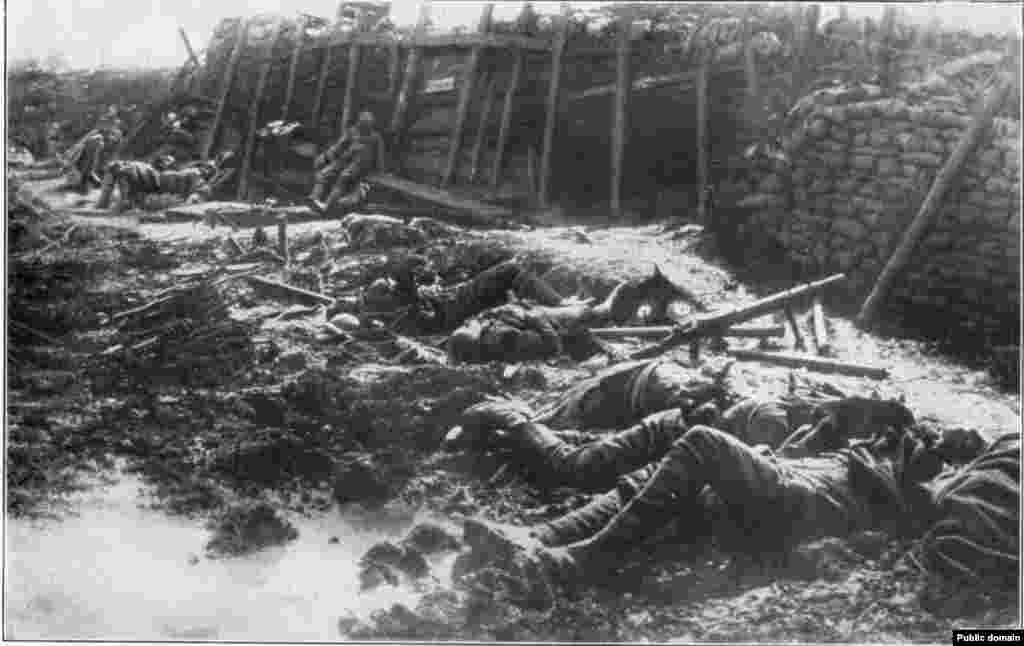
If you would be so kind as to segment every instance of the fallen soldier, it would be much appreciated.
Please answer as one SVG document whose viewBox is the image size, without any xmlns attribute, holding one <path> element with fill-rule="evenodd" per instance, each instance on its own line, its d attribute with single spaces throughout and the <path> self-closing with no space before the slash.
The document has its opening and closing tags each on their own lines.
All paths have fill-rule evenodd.
<svg viewBox="0 0 1024 646">
<path fill-rule="evenodd" d="M 321 211 L 328 211 L 343 201 L 346 207 L 353 208 L 365 200 L 369 192 L 369 186 L 364 180 L 371 173 L 386 168 L 386 151 L 382 136 L 376 131 L 373 113 L 365 111 L 359 114 L 355 125 L 347 128 L 341 138 L 315 160 L 316 180 L 309 199 L 315 202 Z M 324 195 L 329 187 L 330 191 L 325 202 Z"/>
<path fill-rule="evenodd" d="M 186 200 L 198 201 L 209 189 L 209 185 L 218 171 L 218 162 L 198 162 L 180 170 L 171 169 L 166 162 L 159 160 L 154 164 L 140 161 L 116 160 L 107 165 L 102 185 L 102 190 L 96 205 L 98 209 L 110 208 L 114 187 L 117 186 L 120 196 L 118 212 L 131 208 L 144 209 L 146 196 L 159 194 L 174 195 Z"/>
<path fill-rule="evenodd" d="M 589 333 L 589 327 L 623 323 L 630 320 L 644 302 L 654 302 L 656 308 L 665 307 L 664 303 L 678 298 L 692 298 L 686 291 L 665 278 L 657 267 L 652 275 L 642 280 L 619 283 L 603 302 L 566 300 L 544 281 L 509 260 L 487 269 L 471 279 L 453 286 L 417 285 L 413 275 L 399 276 L 397 280 L 379 278 L 365 290 L 362 299 L 364 311 L 371 316 L 399 312 L 420 333 L 452 332 L 445 345 L 452 360 L 468 362 L 509 361 L 548 358 L 565 352 L 574 358 L 582 359 L 602 351 L 613 354 L 610 348 Z"/>
<path fill-rule="evenodd" d="M 976 431 L 945 431 L 938 438 L 913 427 L 878 424 L 869 439 L 849 441 L 850 430 L 837 425 L 837 416 L 824 417 L 798 440 L 786 442 L 778 455 L 750 447 L 723 431 L 701 425 L 687 429 L 679 411 L 659 414 L 658 424 L 645 423 L 646 443 L 603 442 L 600 453 L 587 446 L 576 450 L 601 456 L 575 468 L 589 480 L 610 482 L 662 446 L 669 446 L 649 477 L 620 478 L 617 488 L 564 517 L 535 528 L 505 528 L 475 520 L 466 522 L 466 540 L 484 553 L 512 555 L 527 575 L 561 577 L 608 571 L 622 564 L 627 554 L 674 519 L 686 519 L 682 529 L 692 537 L 714 536 L 731 548 L 783 555 L 798 543 L 826 536 L 843 536 L 858 531 L 884 529 L 902 537 L 920 535 L 944 513 L 953 515 L 961 523 L 944 525 L 972 537 L 982 533 L 999 544 L 999 555 L 1016 554 L 1016 533 L 1010 542 L 1006 527 L 1019 527 L 1019 479 L 1005 482 L 998 495 L 962 500 L 959 510 L 943 501 L 940 471 L 986 449 Z M 543 431 L 512 410 L 479 412 L 482 428 L 504 426 L 519 444 Z M 962 473 L 976 471 L 986 464 L 1014 473 L 1019 472 L 1019 435 L 992 446 L 992 450 Z M 994 532 L 977 520 L 987 515 L 1004 521 L 1002 533 Z M 711 508 L 724 511 L 725 525 L 708 526 Z M 543 447 L 548 460 L 562 452 L 549 441 Z M 813 445 L 843 445 L 832 452 L 814 452 Z M 902 421 L 913 420 L 907 410 Z"/>
</svg>

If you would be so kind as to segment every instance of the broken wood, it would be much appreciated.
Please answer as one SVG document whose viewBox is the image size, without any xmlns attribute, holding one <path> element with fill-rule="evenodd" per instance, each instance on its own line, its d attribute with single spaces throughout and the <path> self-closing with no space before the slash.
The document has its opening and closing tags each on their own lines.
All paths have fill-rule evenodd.
<svg viewBox="0 0 1024 646">
<path fill-rule="evenodd" d="M 514 61 L 508 88 L 505 95 L 496 150 L 491 172 L 490 187 L 492 194 L 496 194 L 500 186 L 500 180 L 503 169 L 505 150 L 511 126 L 511 120 L 515 99 L 515 95 L 518 90 L 525 61 L 525 53 L 517 49 L 512 52 Z"/>
<path fill-rule="evenodd" d="M 240 200 L 247 200 L 249 189 L 249 179 L 256 142 L 256 137 L 259 126 L 259 115 L 271 68 L 271 62 L 269 56 L 282 32 L 283 22 L 278 22 L 272 36 L 267 40 L 266 53 L 268 57 L 259 67 L 257 83 L 251 102 L 248 117 L 248 130 L 240 168 L 236 197 Z"/>
<path fill-rule="evenodd" d="M 800 330 L 798 321 L 794 311 L 791 307 L 785 307 L 783 310 L 785 318 L 792 333 L 794 341 L 794 349 L 801 351 L 806 350 L 806 344 L 804 340 L 803 335 Z"/>
<path fill-rule="evenodd" d="M 329 306 L 335 304 L 336 299 L 323 294 L 297 287 L 278 281 L 259 276 L 246 276 L 245 279 L 252 284 L 257 287 L 289 296 L 308 303 L 328 305 Z"/>
<path fill-rule="evenodd" d="M 619 19 L 616 47 L 616 92 L 614 97 L 611 142 L 611 166 L 610 209 L 613 217 L 621 216 L 621 196 L 624 168 L 624 162 L 628 125 L 628 103 L 631 85 L 630 56 L 632 13 L 626 10 Z"/>
<path fill-rule="evenodd" d="M 471 157 L 470 183 L 476 183 L 479 178 L 481 157 L 486 143 L 489 123 L 493 106 L 496 90 L 496 79 L 492 78 L 487 86 L 481 111 L 477 131 L 477 135 Z"/>
<path fill-rule="evenodd" d="M 803 284 L 758 300 L 750 304 L 736 307 L 717 313 L 713 313 L 693 318 L 674 327 L 672 333 L 655 346 L 638 352 L 633 355 L 634 359 L 651 358 L 698 338 L 722 336 L 725 330 L 735 325 L 778 310 L 803 297 L 813 295 L 836 283 L 845 279 L 845 274 L 836 274 L 820 280 Z"/>
<path fill-rule="evenodd" d="M 793 368 L 804 368 L 820 372 L 876 379 L 886 379 L 889 375 L 888 370 L 859 364 L 801 354 L 774 353 L 752 350 L 730 349 L 726 353 L 739 360 L 752 361 L 758 361 Z"/>
<path fill-rule="evenodd" d="M 300 19 L 295 22 L 296 28 L 296 33 L 290 61 L 286 84 L 285 95 L 282 108 L 281 119 L 286 122 L 289 116 L 291 105 L 293 101 L 295 84 L 299 64 L 304 42 L 304 33 L 305 27 L 303 19 Z"/>
<path fill-rule="evenodd" d="M 816 350 L 819 355 L 828 355 L 831 350 L 827 329 L 823 305 L 820 295 L 816 295 L 812 301 L 812 328 Z"/>
<path fill-rule="evenodd" d="M 674 330 L 676 326 L 663 326 L 611 327 L 603 328 L 591 328 L 589 332 L 598 337 L 608 339 L 614 339 L 632 337 L 647 339 L 662 339 Z M 739 338 L 776 338 L 784 336 L 785 330 L 783 326 L 765 326 L 751 327 L 732 327 L 722 331 L 721 336 Z"/>
<path fill-rule="evenodd" d="M 203 149 L 202 156 L 204 160 L 209 158 L 216 145 L 231 89 L 238 64 L 247 39 L 249 22 L 247 19 L 240 20 L 235 43 L 232 50 L 222 84 L 221 95 L 219 99 L 211 128 Z"/>
<path fill-rule="evenodd" d="M 569 9 L 567 3 L 563 3 L 560 16 L 558 17 L 554 40 L 552 44 L 551 69 L 548 92 L 545 108 L 545 122 L 543 134 L 543 141 L 540 161 L 538 197 L 540 205 L 545 209 L 549 205 L 551 164 L 555 130 L 559 115 L 560 96 L 563 59 L 568 37 L 569 22 Z"/>
<path fill-rule="evenodd" d="M 976 109 L 973 121 L 937 175 L 917 214 L 906 230 L 902 239 L 882 270 L 858 315 L 856 322 L 861 327 L 869 326 L 875 318 L 894 282 L 910 262 L 918 244 L 939 212 L 942 201 L 959 174 L 965 162 L 977 146 L 983 133 L 988 127 L 1007 96 L 1013 84 L 1013 77 L 1004 69 L 998 75 L 994 85 Z"/>
<path fill-rule="evenodd" d="M 283 214 L 278 217 L 277 225 L 278 227 L 278 252 L 286 264 L 290 262 L 290 257 L 288 241 L 288 214 Z"/>
<path fill-rule="evenodd" d="M 475 89 L 483 48 L 475 45 L 471 50 L 464 71 L 454 122 L 451 131 L 447 163 L 441 179 L 441 187 L 446 188 L 450 186 L 457 172 L 460 150 L 472 96 Z M 484 5 L 483 12 L 480 19 L 479 30 L 483 33 L 489 29 L 494 6 L 492 2 Z"/>
<path fill-rule="evenodd" d="M 198 68 L 201 64 L 191 44 L 187 34 L 184 29 L 185 28 L 179 26 L 178 31 L 180 37 L 186 49 L 190 61 Z"/>
<path fill-rule="evenodd" d="M 44 254 L 52 249 L 67 243 L 69 241 L 72 234 L 78 228 L 77 224 L 71 226 L 56 240 L 51 241 L 39 249 L 30 250 L 20 257 L 33 257 Z"/>
</svg>

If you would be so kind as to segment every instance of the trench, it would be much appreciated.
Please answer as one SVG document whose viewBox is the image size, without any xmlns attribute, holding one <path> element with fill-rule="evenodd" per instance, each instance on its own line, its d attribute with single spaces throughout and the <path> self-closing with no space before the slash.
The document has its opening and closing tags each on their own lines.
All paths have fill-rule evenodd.
<svg viewBox="0 0 1024 646">
<path fill-rule="evenodd" d="M 405 586 L 384 586 L 362 593 L 359 588 L 358 561 L 368 548 L 380 541 L 396 539 L 425 516 L 413 510 L 390 507 L 373 511 L 332 509 L 321 515 L 306 517 L 288 515 L 299 536 L 287 545 L 267 548 L 249 556 L 217 559 L 204 557 L 204 548 L 212 533 L 196 521 L 169 516 L 150 508 L 151 495 L 139 477 L 117 470 L 99 478 L 69 502 L 75 511 L 62 519 L 33 520 L 9 517 L 5 593 L 6 639 L 321 641 L 339 639 L 338 618 L 344 616 L 365 619 L 375 610 L 399 603 L 415 606 L 417 591 Z M 434 573 L 450 570 L 435 558 L 431 565 Z"/>
</svg>

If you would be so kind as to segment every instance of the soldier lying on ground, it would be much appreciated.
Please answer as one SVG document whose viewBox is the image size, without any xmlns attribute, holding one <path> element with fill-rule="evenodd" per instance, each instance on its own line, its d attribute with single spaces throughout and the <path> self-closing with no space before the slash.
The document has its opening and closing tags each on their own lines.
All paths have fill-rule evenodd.
<svg viewBox="0 0 1024 646">
<path fill-rule="evenodd" d="M 552 357 L 564 352 L 575 358 L 584 358 L 609 348 L 589 334 L 588 327 L 627 322 L 644 302 L 653 301 L 656 309 L 663 309 L 666 303 L 677 299 L 692 298 L 688 292 L 672 283 L 656 268 L 652 275 L 642 280 L 619 283 L 603 302 L 566 300 L 544 281 L 509 260 L 487 269 L 471 279 L 450 287 L 418 285 L 412 273 L 392 279 L 378 279 L 363 292 L 363 309 L 369 315 L 389 315 L 402 310 L 402 316 L 421 333 L 453 331 L 447 342 L 447 349 L 452 358 L 459 361 L 512 361 Z"/>
<path fill-rule="evenodd" d="M 120 195 L 118 210 L 124 210 L 130 208 L 143 208 L 146 196 L 157 194 L 175 195 L 187 200 L 197 201 L 206 197 L 212 191 L 211 186 L 219 170 L 219 164 L 227 158 L 222 155 L 213 161 L 196 162 L 180 170 L 172 170 L 173 159 L 169 162 L 162 159 L 153 164 L 141 161 L 115 160 L 107 165 L 102 185 L 102 190 L 96 204 L 97 208 L 109 208 L 114 187 L 118 187 Z"/>
<path fill-rule="evenodd" d="M 370 173 L 386 168 L 386 152 L 382 137 L 375 129 L 375 119 L 372 113 L 364 111 L 359 114 L 356 124 L 346 129 L 342 137 L 315 160 L 316 177 L 314 187 L 309 197 L 325 211 L 329 210 L 344 198 L 347 206 L 353 207 L 365 200 L 370 188 L 364 181 Z M 329 187 L 331 189 L 324 203 L 322 198 Z"/>
<path fill-rule="evenodd" d="M 1017 551 L 1019 517 L 1019 434 L 1000 440 L 984 458 L 973 463 L 963 473 L 938 477 L 946 466 L 978 455 L 986 448 L 978 432 L 956 429 L 937 436 L 907 424 L 914 419 L 907 410 L 874 418 L 874 431 L 868 439 L 851 440 L 851 429 L 842 427 L 843 416 L 828 415 L 782 444 L 779 455 L 749 447 L 728 433 L 701 424 L 688 429 L 680 410 L 666 411 L 645 419 L 642 424 L 589 447 L 570 448 L 514 406 L 486 404 L 469 409 L 466 420 L 475 433 L 490 434 L 504 428 L 504 440 L 524 452 L 522 460 L 541 464 L 555 477 L 589 484 L 618 482 L 617 488 L 580 509 L 535 529 L 505 528 L 475 520 L 466 522 L 466 540 L 485 554 L 513 555 L 525 574 L 559 577 L 606 571 L 622 564 L 625 556 L 673 519 L 685 519 L 684 530 L 693 538 L 712 535 L 733 548 L 745 548 L 764 554 L 783 554 L 800 542 L 826 536 L 841 536 L 864 530 L 885 529 L 902 536 L 919 535 L 943 514 L 953 518 L 930 533 L 932 560 L 957 563 L 977 557 L 966 566 L 970 571 L 992 573 Z M 993 468 L 1003 474 L 1000 485 L 981 498 L 979 485 L 952 504 L 950 491 L 964 491 L 964 482 L 990 482 Z M 708 526 L 709 510 L 723 511 L 728 524 Z M 947 553 L 965 545 L 962 550 L 958 560 Z M 822 446 L 841 446 L 832 452 L 815 450 Z M 646 470 L 629 472 L 647 462 Z"/>
</svg>

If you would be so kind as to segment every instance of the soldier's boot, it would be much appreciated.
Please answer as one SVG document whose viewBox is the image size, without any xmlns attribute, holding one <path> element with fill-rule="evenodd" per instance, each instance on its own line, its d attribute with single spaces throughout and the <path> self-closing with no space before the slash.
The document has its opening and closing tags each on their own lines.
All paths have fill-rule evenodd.
<svg viewBox="0 0 1024 646">
<path fill-rule="evenodd" d="M 589 503 L 562 516 L 531 529 L 529 534 L 543 545 L 550 547 L 567 545 L 581 541 L 593 535 L 608 523 L 621 509 L 623 497 L 618 489 L 595 496 Z"/>
<path fill-rule="evenodd" d="M 110 207 L 115 183 L 112 174 L 106 173 L 104 177 L 99 198 L 97 199 L 96 206 L 97 209 L 107 209 Z"/>
</svg>

